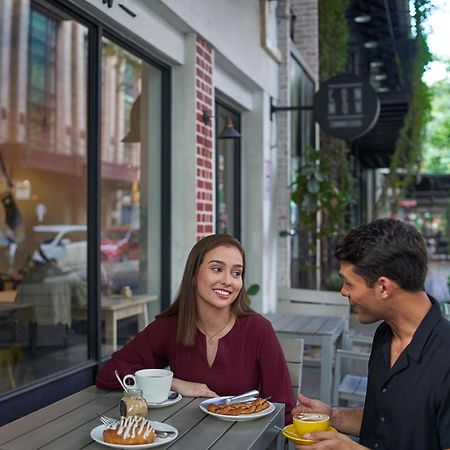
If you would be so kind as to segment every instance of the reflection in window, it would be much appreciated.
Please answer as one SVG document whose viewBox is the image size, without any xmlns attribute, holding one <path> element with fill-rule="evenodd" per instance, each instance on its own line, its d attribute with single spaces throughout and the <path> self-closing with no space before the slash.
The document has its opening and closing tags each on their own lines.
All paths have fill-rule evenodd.
<svg viewBox="0 0 450 450">
<path fill-rule="evenodd" d="M 161 75 L 159 71 L 108 39 L 103 39 L 102 82 L 102 139 L 101 160 L 102 192 L 101 213 L 102 227 L 101 250 L 102 270 L 104 277 L 102 289 L 104 301 L 123 304 L 124 299 L 120 296 L 125 287 L 130 287 L 135 299 L 149 298 L 150 291 L 155 291 L 155 284 L 149 284 L 153 276 L 150 272 L 158 269 L 159 264 L 150 264 L 150 260 L 159 262 L 159 251 L 156 245 L 150 248 L 149 233 L 160 233 L 154 225 L 150 226 L 153 207 L 151 202 L 143 202 L 144 197 L 160 191 L 159 178 L 151 175 L 152 167 L 159 171 L 159 161 L 155 155 L 160 154 L 160 83 Z M 102 337 L 103 353 L 109 353 L 135 335 L 142 323 L 138 323 L 135 316 L 122 320 L 118 335 L 114 338 L 106 328 Z M 153 215 L 153 222 L 159 223 L 159 212 Z"/>
<path fill-rule="evenodd" d="M 220 134 L 226 124 L 227 117 L 232 118 L 234 127 L 239 131 L 239 116 L 231 110 L 216 102 L 216 137 L 216 169 L 215 173 L 216 181 L 216 232 L 230 234 L 236 237 L 240 238 L 240 139 L 220 139 Z"/>
<path fill-rule="evenodd" d="M 1 2 L 0 29 L 11 31 L 3 34 L 0 49 L 0 160 L 2 167 L 0 174 L 0 195 L 3 205 L 0 209 L 0 349 L 11 357 L 11 370 L 0 371 L 0 393 L 23 386 L 72 367 L 87 360 L 87 295 L 86 276 L 87 270 L 86 191 L 86 53 L 85 40 L 87 29 L 73 20 L 59 19 L 41 10 L 30 9 L 29 2 Z"/>
<path fill-rule="evenodd" d="M 31 9 L 30 16 L 29 36 L 28 95 L 28 141 L 31 147 L 39 149 L 43 146 L 48 149 L 54 147 L 55 143 L 56 81 L 56 35 L 57 21 Z"/>
<path fill-rule="evenodd" d="M 302 163 L 302 156 L 305 150 L 309 146 L 315 146 L 315 133 L 313 115 L 311 110 L 302 110 L 290 115 L 291 123 L 291 182 L 294 182 L 298 168 Z M 291 86 L 291 105 L 308 107 L 313 105 L 314 89 L 314 84 L 312 79 L 294 57 L 292 61 L 290 80 Z M 308 252 L 309 246 L 308 237 L 300 233 L 292 237 L 291 242 L 291 287 L 302 287 L 309 286 L 309 280 L 303 279 L 305 271 L 300 269 L 302 263 L 308 260 Z M 291 229 L 301 230 L 299 219 L 299 206 L 291 200 L 290 207 Z"/>
</svg>

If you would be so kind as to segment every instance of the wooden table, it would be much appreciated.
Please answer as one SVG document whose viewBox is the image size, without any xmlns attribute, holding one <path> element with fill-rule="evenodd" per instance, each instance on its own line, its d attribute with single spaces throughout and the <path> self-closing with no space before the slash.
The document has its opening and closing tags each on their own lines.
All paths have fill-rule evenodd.
<svg viewBox="0 0 450 450">
<path fill-rule="evenodd" d="M 103 391 L 91 386 L 82 391 L 8 424 L 0 428 L 0 449 L 31 450 L 41 448 L 48 450 L 64 450 L 81 449 L 104 450 L 108 448 L 91 440 L 90 431 L 101 423 L 96 414 L 103 414 L 116 418 L 119 412 L 118 405 L 122 393 Z M 206 414 L 198 406 L 203 399 L 183 398 L 177 403 L 168 407 L 156 409 L 149 409 L 149 419 L 170 424 L 178 430 L 179 435 L 175 440 L 161 448 L 166 449 L 199 450 L 212 449 L 216 450 L 265 449 L 283 449 L 285 438 L 273 426 L 284 427 L 284 404 L 275 404 L 275 410 L 270 414 L 261 418 L 245 422 L 225 421 Z"/>
<path fill-rule="evenodd" d="M 0 303 L 13 303 L 15 300 L 17 292 L 16 290 L 6 290 L 4 291 L 0 291 Z"/>
<path fill-rule="evenodd" d="M 305 345 L 315 345 L 321 347 L 320 376 L 320 399 L 329 405 L 331 402 L 332 378 L 332 368 L 335 343 L 341 339 L 346 326 L 346 319 L 342 316 L 330 316 L 298 315 L 279 313 L 264 314 L 266 318 L 271 321 L 275 330 L 280 337 L 293 338 L 299 338 L 303 339 Z"/>
<path fill-rule="evenodd" d="M 105 340 L 106 344 L 111 346 L 114 352 L 117 348 L 117 324 L 118 320 L 134 316 L 138 316 L 138 331 L 142 330 L 149 322 L 148 315 L 148 303 L 155 301 L 159 298 L 155 295 L 134 295 L 130 300 L 117 295 L 101 298 L 101 317 L 105 322 Z"/>
</svg>

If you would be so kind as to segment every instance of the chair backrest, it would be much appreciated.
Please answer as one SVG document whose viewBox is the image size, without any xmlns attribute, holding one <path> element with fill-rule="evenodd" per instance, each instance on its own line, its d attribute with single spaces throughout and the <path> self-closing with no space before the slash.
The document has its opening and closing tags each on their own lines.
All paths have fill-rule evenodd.
<svg viewBox="0 0 450 450">
<path fill-rule="evenodd" d="M 32 321 L 40 325 L 55 325 L 59 323 L 71 326 L 71 294 L 70 285 L 66 282 L 59 282 L 55 283 L 22 283 L 17 287 L 16 304 L 30 304 L 34 306 L 33 317 Z"/>
<path fill-rule="evenodd" d="M 444 302 L 445 303 L 441 303 L 441 306 L 444 317 L 448 320 L 450 320 L 450 303 Z"/>
<path fill-rule="evenodd" d="M 278 337 L 280 343 L 287 363 L 290 375 L 294 390 L 295 397 L 297 398 L 298 392 L 300 391 L 302 378 L 303 360 L 304 343 L 303 339 L 291 339 Z"/>
<path fill-rule="evenodd" d="M 278 294 L 277 311 L 286 313 L 304 315 L 339 316 L 344 316 L 349 322 L 350 312 L 350 306 L 347 300 L 339 292 L 335 291 L 316 290 L 308 289 L 286 288 L 278 287 Z"/>
<path fill-rule="evenodd" d="M 341 400 L 363 403 L 365 398 L 367 385 L 367 365 L 370 354 L 370 349 L 372 342 L 372 337 L 352 334 L 348 332 L 344 332 L 343 343 L 343 349 L 337 349 L 336 353 L 334 379 L 333 386 L 333 405 L 339 406 Z M 355 361 L 359 361 L 360 366 L 363 365 L 364 370 L 359 369 L 358 373 L 354 373 L 353 368 Z"/>
</svg>

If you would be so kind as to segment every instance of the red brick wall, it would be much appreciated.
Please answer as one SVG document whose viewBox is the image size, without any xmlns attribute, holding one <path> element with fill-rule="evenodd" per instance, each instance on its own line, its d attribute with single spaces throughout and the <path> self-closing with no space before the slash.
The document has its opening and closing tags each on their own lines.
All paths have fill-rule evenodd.
<svg viewBox="0 0 450 450">
<path fill-rule="evenodd" d="M 214 107 L 212 83 L 212 48 L 210 44 L 201 37 L 197 35 L 196 46 L 196 84 L 195 88 L 196 104 L 196 183 L 197 187 L 196 192 L 196 204 L 197 240 L 214 232 L 213 184 L 214 167 L 213 166 L 213 146 L 212 127 L 215 119 L 210 120 L 208 125 L 205 125 L 203 119 L 203 111 L 207 110 L 210 116 L 214 115 Z"/>
</svg>

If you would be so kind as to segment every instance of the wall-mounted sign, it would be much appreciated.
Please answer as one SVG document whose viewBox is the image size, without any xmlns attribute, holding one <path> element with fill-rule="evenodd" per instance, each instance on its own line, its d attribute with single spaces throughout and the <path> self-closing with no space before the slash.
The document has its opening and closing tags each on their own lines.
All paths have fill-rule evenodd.
<svg viewBox="0 0 450 450">
<path fill-rule="evenodd" d="M 355 139 L 365 134 L 370 131 L 378 120 L 380 109 L 380 102 L 377 94 L 366 78 L 351 74 L 341 74 L 330 79 L 323 83 L 314 97 L 314 115 L 315 119 L 320 125 L 324 132 L 335 137 L 343 139 Z"/>
</svg>

